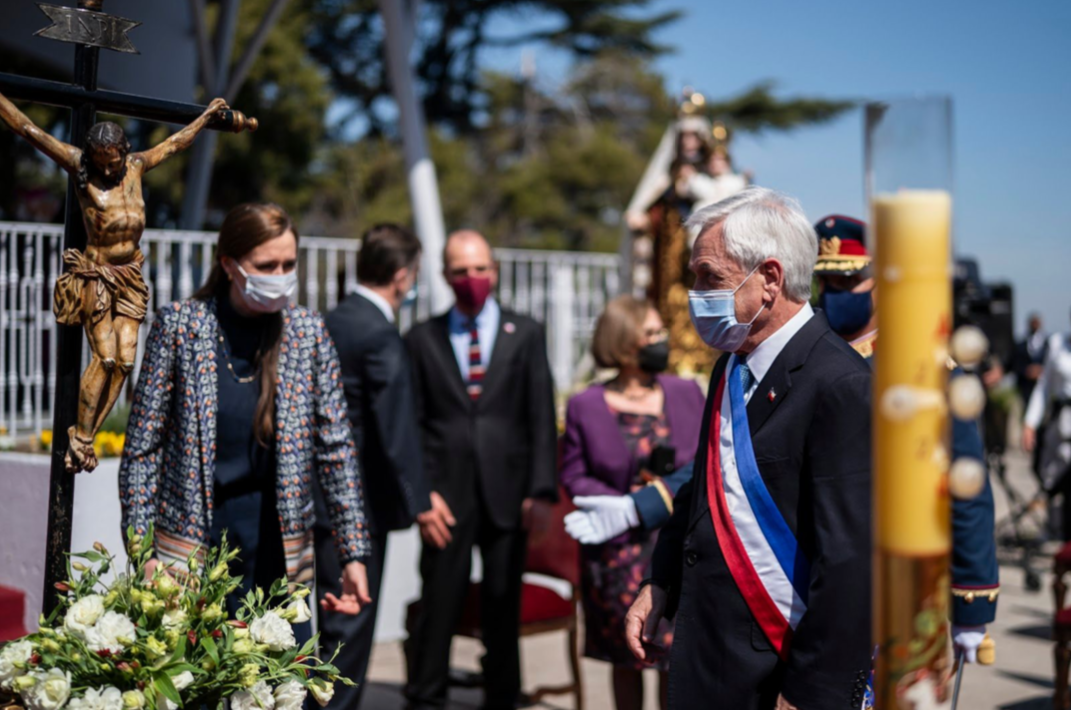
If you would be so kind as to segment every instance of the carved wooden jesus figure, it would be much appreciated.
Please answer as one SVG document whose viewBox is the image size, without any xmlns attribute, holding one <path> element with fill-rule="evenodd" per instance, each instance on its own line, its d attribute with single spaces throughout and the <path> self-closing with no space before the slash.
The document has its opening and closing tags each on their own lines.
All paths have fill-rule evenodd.
<svg viewBox="0 0 1071 710">
<path fill-rule="evenodd" d="M 75 177 L 77 193 L 87 233 L 87 246 L 84 252 L 69 248 L 62 254 L 67 270 L 57 281 L 54 297 L 54 313 L 60 324 L 84 326 L 93 358 L 82 376 L 77 421 L 68 431 L 70 442 L 65 460 L 68 471 L 91 471 L 98 465 L 92 444 L 96 433 L 113 406 L 134 366 L 139 328 L 146 317 L 149 291 L 142 275 L 143 255 L 139 247 L 145 224 L 142 176 L 175 154 L 188 148 L 216 113 L 229 107 L 223 99 L 215 99 L 198 119 L 150 150 L 130 154 L 130 145 L 120 125 L 109 122 L 98 123 L 89 130 L 84 151 L 58 140 L 36 126 L 0 93 L 0 117 L 13 130 Z"/>
</svg>

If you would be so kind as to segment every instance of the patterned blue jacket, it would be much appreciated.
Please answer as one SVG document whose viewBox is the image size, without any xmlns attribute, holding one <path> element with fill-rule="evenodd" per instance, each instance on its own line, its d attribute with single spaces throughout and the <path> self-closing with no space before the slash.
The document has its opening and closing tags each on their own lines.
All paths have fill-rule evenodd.
<svg viewBox="0 0 1071 710">
<path fill-rule="evenodd" d="M 162 307 L 153 322 L 134 395 L 119 476 L 123 528 L 132 525 L 141 534 L 154 522 L 156 553 L 162 561 L 183 565 L 191 550 L 206 544 L 211 527 L 218 399 L 216 349 L 219 330 L 215 300 L 192 299 Z M 292 306 L 283 312 L 283 330 L 278 367 L 275 435 L 278 508 L 289 580 L 300 584 L 312 580 L 314 507 L 310 488 L 311 476 L 317 475 L 327 502 L 341 562 L 366 559 L 370 551 L 358 462 L 346 413 L 338 356 L 320 315 L 306 309 Z"/>
</svg>

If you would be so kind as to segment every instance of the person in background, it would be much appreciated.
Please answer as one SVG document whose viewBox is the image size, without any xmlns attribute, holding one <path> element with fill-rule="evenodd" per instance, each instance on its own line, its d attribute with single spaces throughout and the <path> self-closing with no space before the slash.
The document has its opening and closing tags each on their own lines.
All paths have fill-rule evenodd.
<svg viewBox="0 0 1071 710">
<path fill-rule="evenodd" d="M 1012 369 L 1014 373 L 1017 387 L 1025 410 L 1029 403 L 1034 389 L 1042 373 L 1047 352 L 1049 336 L 1043 329 L 1040 315 L 1032 312 L 1028 319 L 1026 338 L 1017 344 L 1012 359 Z M 1032 458 L 1032 466 L 1036 475 L 1041 476 L 1040 457 L 1041 447 L 1034 446 Z M 1043 424 L 1039 424 L 1036 430 L 1037 438 L 1044 439 Z"/>
<path fill-rule="evenodd" d="M 694 382 L 662 374 L 668 365 L 668 337 L 657 311 L 647 301 L 624 295 L 612 300 L 598 319 L 591 349 L 598 366 L 618 369 L 616 377 L 605 384 L 596 384 L 569 400 L 560 466 L 562 485 L 575 502 L 588 510 L 571 513 L 566 519 L 567 531 L 582 542 L 601 535 L 604 519 L 622 518 L 631 530 L 604 543 L 583 546 L 582 587 L 585 624 L 585 656 L 613 664 L 613 689 L 617 710 L 638 710 L 643 704 L 643 664 L 631 654 L 621 634 L 625 616 L 646 575 L 658 534 L 640 526 L 645 507 L 672 508 L 672 495 L 650 466 L 652 453 L 662 448 L 673 452 L 672 469 L 680 467 L 694 456 L 704 402 L 703 394 Z M 662 657 L 654 665 L 662 674 L 662 704 L 665 708 L 667 657 Z M 673 637 L 667 621 L 658 632 L 659 642 L 668 649 Z"/>
<path fill-rule="evenodd" d="M 364 478 L 364 490 L 371 548 L 368 565 L 368 583 L 372 602 L 364 606 L 356 617 L 320 612 L 319 627 L 325 658 L 341 648 L 334 662 L 343 674 L 358 685 L 338 688 L 328 708 L 350 710 L 359 707 L 370 657 L 389 532 L 407 528 L 431 507 L 423 469 L 408 355 L 396 324 L 399 309 L 415 300 L 421 245 L 415 234 L 396 224 L 375 225 L 362 236 L 357 263 L 358 287 L 326 318 L 327 327 L 338 349 L 348 412 Z M 317 488 L 316 503 L 317 593 L 320 598 L 340 594 L 341 568 L 330 552 L 334 543 L 324 497 Z"/>
<path fill-rule="evenodd" d="M 1039 469 L 1043 486 L 1052 497 L 1063 493 L 1062 533 L 1064 541 L 1071 540 L 1071 458 L 1071 333 L 1053 334 L 1049 339 L 1043 369 L 1027 405 L 1022 438 L 1023 448 L 1029 452 L 1040 446 Z M 1039 441 L 1038 432 L 1044 423 L 1044 437 Z"/>
<path fill-rule="evenodd" d="M 1033 391 L 1042 373 L 1048 344 L 1049 335 L 1043 330 L 1041 316 L 1035 312 L 1028 317 L 1027 335 L 1021 342 L 1017 344 L 1013 358 L 1013 367 L 1016 380 L 1016 384 L 1025 407 L 1029 403 Z"/>
<path fill-rule="evenodd" d="M 876 282 L 872 272 L 871 257 L 865 243 L 865 224 L 859 220 L 838 215 L 831 215 L 817 221 L 814 226 L 819 239 L 819 254 L 814 270 L 818 288 L 817 307 L 823 311 L 832 330 L 845 340 L 863 357 L 868 360 L 874 355 L 877 339 Z"/>
<path fill-rule="evenodd" d="M 455 294 L 456 304 L 447 312 L 412 328 L 405 338 L 411 359 L 426 476 L 431 490 L 431 511 L 420 520 L 424 544 L 419 568 L 423 582 L 421 602 L 409 642 L 409 670 L 406 694 L 410 709 L 441 708 L 446 704 L 451 638 L 462 613 L 469 586 L 472 548 L 479 546 L 483 565 L 480 614 L 486 651 L 483 661 L 485 698 L 483 707 L 489 710 L 513 709 L 521 690 L 519 645 L 520 595 L 529 531 L 536 535 L 545 527 L 548 505 L 558 497 L 554 395 L 543 327 L 531 319 L 502 309 L 492 295 L 499 277 L 488 241 L 476 231 L 466 230 L 449 235 L 443 252 L 444 275 Z"/>
<path fill-rule="evenodd" d="M 313 578 L 313 496 L 309 480 L 315 476 L 322 490 L 341 576 L 340 594 L 325 598 L 327 610 L 354 613 L 370 601 L 365 563 L 371 552 L 357 459 L 348 424 L 337 355 L 320 315 L 289 303 L 296 290 L 298 234 L 285 210 L 273 204 L 242 204 L 228 213 L 221 228 L 213 267 L 204 286 L 190 299 L 162 307 L 153 322 L 132 403 L 119 476 L 122 525 L 143 534 L 154 525 L 156 561 L 183 569 L 188 555 L 199 546 L 218 545 L 224 536 L 242 552 L 232 564 L 243 585 L 227 602 L 233 615 L 246 592 L 285 577 L 292 583 L 310 583 Z M 307 617 L 297 633 L 308 638 L 312 633 Z"/>
</svg>

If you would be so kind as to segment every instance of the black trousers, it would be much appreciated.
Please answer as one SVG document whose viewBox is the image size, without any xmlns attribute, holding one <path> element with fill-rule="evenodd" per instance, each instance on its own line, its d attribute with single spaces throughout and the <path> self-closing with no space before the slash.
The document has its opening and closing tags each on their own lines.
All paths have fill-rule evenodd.
<svg viewBox="0 0 1071 710">
<path fill-rule="evenodd" d="M 472 548 L 479 545 L 483 566 L 480 600 L 481 630 L 486 651 L 483 662 L 486 710 L 513 710 L 521 688 L 519 637 L 521 580 L 525 565 L 527 534 L 524 530 L 502 530 L 493 525 L 480 504 L 471 515 L 458 521 L 452 532 L 453 540 L 445 549 L 439 550 L 425 544 L 421 557 L 422 595 L 420 608 L 408 646 L 409 673 L 406 694 L 411 710 L 446 707 L 449 665 L 452 637 L 461 617 L 470 582 Z"/>
<path fill-rule="evenodd" d="M 326 612 L 317 605 L 321 652 L 321 656 L 326 662 L 341 644 L 342 648 L 334 662 L 342 675 L 356 682 L 356 688 L 336 683 L 334 696 L 327 710 L 355 710 L 359 705 L 365 685 L 365 679 L 374 640 L 374 631 L 386 552 L 387 535 L 372 535 L 372 554 L 367 563 L 369 590 L 373 602 L 365 607 L 355 616 Z M 342 572 L 335 546 L 330 533 L 316 530 L 316 586 L 319 599 L 329 592 L 337 596 L 341 594 L 340 579 Z"/>
</svg>

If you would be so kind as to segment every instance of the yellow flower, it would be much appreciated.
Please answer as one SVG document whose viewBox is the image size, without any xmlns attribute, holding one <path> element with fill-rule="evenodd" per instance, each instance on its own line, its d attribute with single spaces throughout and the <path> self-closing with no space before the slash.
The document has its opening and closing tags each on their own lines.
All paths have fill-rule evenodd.
<svg viewBox="0 0 1071 710">
<path fill-rule="evenodd" d="M 260 671 L 260 665 L 253 663 L 243 665 L 243 666 L 239 672 L 239 682 L 245 687 L 251 687 L 257 683 Z"/>
<path fill-rule="evenodd" d="M 148 653 L 150 657 L 157 658 L 166 655 L 168 651 L 167 645 L 162 641 L 154 637 L 148 637 L 145 642 Z"/>
<path fill-rule="evenodd" d="M 40 436 L 40 440 L 43 448 L 48 449 L 52 446 L 53 433 L 51 429 L 46 429 L 41 432 Z"/>
</svg>

